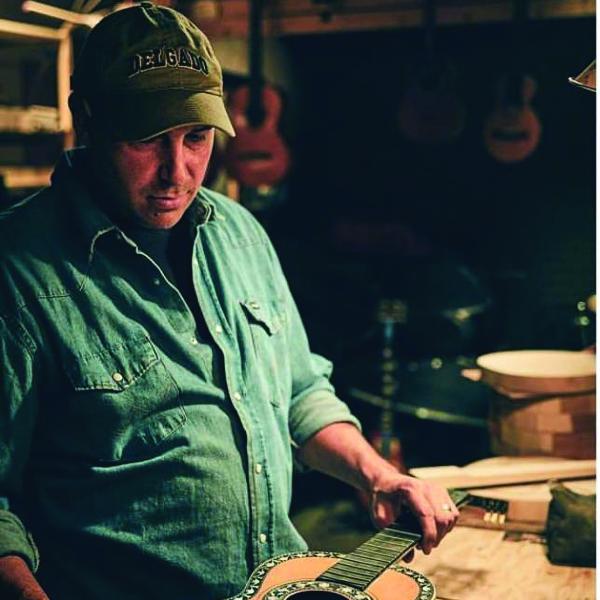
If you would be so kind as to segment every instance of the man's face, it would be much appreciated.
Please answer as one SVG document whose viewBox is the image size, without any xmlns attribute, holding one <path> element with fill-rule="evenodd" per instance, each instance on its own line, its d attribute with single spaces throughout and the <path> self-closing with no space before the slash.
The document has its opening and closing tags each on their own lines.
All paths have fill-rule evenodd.
<svg viewBox="0 0 600 600">
<path fill-rule="evenodd" d="M 205 176 L 214 141 L 214 129 L 196 126 L 182 126 L 145 141 L 111 143 L 101 149 L 105 159 L 97 162 L 102 180 L 106 185 L 109 196 L 106 200 L 110 209 L 121 219 L 127 220 L 151 229 L 165 229 L 173 227 L 180 219 L 193 200 Z"/>
</svg>

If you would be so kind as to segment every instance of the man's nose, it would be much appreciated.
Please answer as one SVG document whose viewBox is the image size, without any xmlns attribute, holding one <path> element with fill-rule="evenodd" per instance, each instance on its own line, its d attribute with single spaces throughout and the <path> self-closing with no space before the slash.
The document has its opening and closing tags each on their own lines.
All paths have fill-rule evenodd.
<svg viewBox="0 0 600 600">
<path fill-rule="evenodd" d="M 167 138 L 161 148 L 160 169 L 159 173 L 161 181 L 170 186 L 176 187 L 184 184 L 186 180 L 186 175 L 185 154 L 182 140 L 173 140 Z"/>
</svg>

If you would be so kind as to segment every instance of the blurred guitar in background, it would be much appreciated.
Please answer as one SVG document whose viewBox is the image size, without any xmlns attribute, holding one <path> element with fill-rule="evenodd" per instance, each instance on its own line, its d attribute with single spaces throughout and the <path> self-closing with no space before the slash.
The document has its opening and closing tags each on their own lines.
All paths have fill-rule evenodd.
<svg viewBox="0 0 600 600">
<path fill-rule="evenodd" d="M 450 142 L 459 137 L 465 127 L 466 111 L 456 89 L 456 72 L 447 59 L 439 55 L 435 47 L 434 39 L 435 27 L 435 0 L 423 0 L 423 19 L 425 31 L 425 54 L 408 84 L 401 100 L 398 118 L 400 129 L 404 136 L 411 141 L 423 144 L 438 144 Z"/>
<path fill-rule="evenodd" d="M 282 100 L 275 88 L 265 83 L 262 73 L 262 0 L 251 0 L 250 5 L 249 36 L 249 84 L 240 86 L 231 93 L 228 104 L 232 122 L 236 131 L 236 137 L 228 140 L 225 155 L 226 167 L 231 176 L 243 186 L 251 188 L 267 188 L 278 184 L 287 174 L 290 164 L 289 152 L 278 130 L 282 107 Z"/>
<path fill-rule="evenodd" d="M 541 133 L 541 124 L 531 105 L 537 86 L 536 81 L 523 72 L 522 59 L 526 54 L 524 42 L 525 26 L 528 15 L 528 0 L 514 0 L 513 7 L 514 12 L 512 38 L 512 47 L 510 53 L 510 65 L 508 73 L 500 78 L 496 85 L 496 100 L 494 109 L 485 121 L 483 137 L 486 149 L 493 158 L 502 163 L 512 163 L 522 161 L 531 155 L 539 144 Z"/>
</svg>

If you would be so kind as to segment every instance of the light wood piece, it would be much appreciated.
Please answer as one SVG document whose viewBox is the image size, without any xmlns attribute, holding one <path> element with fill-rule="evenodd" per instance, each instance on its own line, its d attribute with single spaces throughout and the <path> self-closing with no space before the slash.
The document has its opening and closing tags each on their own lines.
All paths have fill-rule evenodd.
<svg viewBox="0 0 600 600">
<path fill-rule="evenodd" d="M 436 586 L 438 600 L 591 600 L 595 598 L 595 569 L 558 566 L 549 562 L 546 553 L 546 546 L 534 537 L 527 536 L 520 541 L 505 540 L 505 532 L 464 527 L 456 527 L 428 557 L 418 552 L 415 559 L 409 566 L 427 576 Z"/>
<path fill-rule="evenodd" d="M 596 466 L 596 460 L 578 460 L 556 459 L 548 457 L 497 457 L 501 460 L 480 461 L 464 467 L 451 466 L 428 467 L 412 469 L 410 474 L 421 479 L 432 481 L 449 488 L 459 488 L 468 489 L 529 482 L 543 482 L 552 479 L 578 479 L 595 476 Z"/>
</svg>

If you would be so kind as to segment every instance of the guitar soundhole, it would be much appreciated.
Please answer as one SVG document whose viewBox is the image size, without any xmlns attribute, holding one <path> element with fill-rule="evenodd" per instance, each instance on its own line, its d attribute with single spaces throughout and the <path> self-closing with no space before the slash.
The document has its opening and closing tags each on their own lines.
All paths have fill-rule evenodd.
<svg viewBox="0 0 600 600">
<path fill-rule="evenodd" d="M 299 591 L 292 594 L 288 596 L 286 600 L 348 600 L 348 596 L 341 594 L 329 591 Z"/>
</svg>

